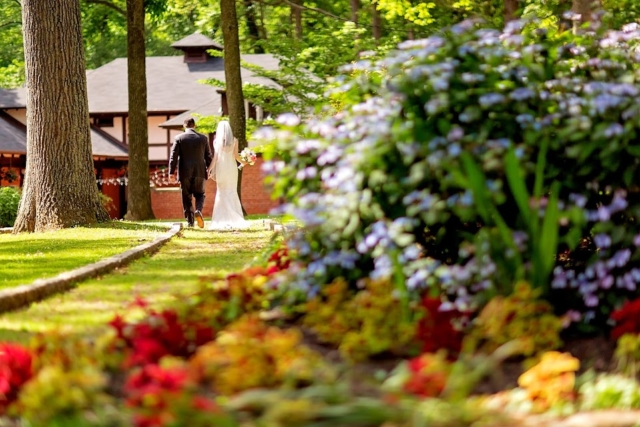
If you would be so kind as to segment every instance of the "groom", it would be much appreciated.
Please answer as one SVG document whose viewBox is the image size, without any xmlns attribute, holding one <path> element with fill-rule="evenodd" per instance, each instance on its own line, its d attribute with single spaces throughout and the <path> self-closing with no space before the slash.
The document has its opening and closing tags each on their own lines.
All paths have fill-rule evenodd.
<svg viewBox="0 0 640 427">
<path fill-rule="evenodd" d="M 172 146 L 169 162 L 169 174 L 171 178 L 176 170 L 182 193 L 182 201 L 185 217 L 190 228 L 194 226 L 194 216 L 200 228 L 205 227 L 202 212 L 205 196 L 206 171 L 213 159 L 212 153 L 206 136 L 195 131 L 195 121 L 192 117 L 184 120 L 185 132 L 176 136 Z M 195 213 L 192 204 L 192 196 L 195 196 Z"/>
</svg>

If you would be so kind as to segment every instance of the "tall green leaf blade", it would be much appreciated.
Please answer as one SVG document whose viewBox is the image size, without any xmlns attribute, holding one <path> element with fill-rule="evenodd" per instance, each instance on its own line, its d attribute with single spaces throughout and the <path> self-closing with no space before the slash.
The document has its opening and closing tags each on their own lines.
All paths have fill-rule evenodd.
<svg viewBox="0 0 640 427">
<path fill-rule="evenodd" d="M 526 187 L 526 183 L 522 175 L 520 165 L 513 149 L 511 148 L 507 153 L 505 160 L 505 171 L 507 180 L 519 209 L 527 224 L 527 226 L 531 227 L 531 210 L 529 204 L 530 197 Z"/>
</svg>

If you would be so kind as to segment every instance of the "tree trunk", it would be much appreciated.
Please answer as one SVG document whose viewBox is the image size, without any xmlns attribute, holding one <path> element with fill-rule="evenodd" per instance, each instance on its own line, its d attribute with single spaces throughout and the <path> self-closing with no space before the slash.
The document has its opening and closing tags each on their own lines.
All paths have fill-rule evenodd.
<svg viewBox="0 0 640 427">
<path fill-rule="evenodd" d="M 519 0 L 504 0 L 504 24 L 508 23 L 510 21 L 517 19 L 518 1 Z"/>
<path fill-rule="evenodd" d="M 377 45 L 382 36 L 382 22 L 379 10 L 377 8 L 377 0 L 372 3 L 372 30 L 374 39 Z"/>
<path fill-rule="evenodd" d="M 296 5 L 299 5 L 301 0 L 294 0 L 291 4 L 291 17 L 295 30 L 294 36 L 295 40 L 301 40 L 303 35 L 302 22 L 302 9 Z"/>
<path fill-rule="evenodd" d="M 254 52 L 259 54 L 264 52 L 264 47 L 257 42 L 261 39 L 260 34 L 257 22 L 256 6 L 252 0 L 244 0 L 245 9 L 245 13 L 248 35 L 252 41 L 252 45 Z"/>
<path fill-rule="evenodd" d="M 242 87 L 240 59 L 240 47 L 238 29 L 238 22 L 235 4 L 235 0 L 221 0 L 221 19 L 224 47 L 224 62 L 227 106 L 229 114 L 229 121 L 234 135 L 239 141 L 239 152 L 247 146 L 246 135 L 246 120 Z M 241 192 L 242 174 L 240 170 L 238 181 L 238 194 L 241 199 Z"/>
<path fill-rule="evenodd" d="M 25 181 L 17 218 L 14 225 L 14 232 L 33 231 L 43 231 L 91 224 L 110 219 L 101 202 L 94 172 L 90 134 L 84 50 L 82 41 L 80 5 L 78 0 L 22 0 L 22 10 L 27 88 L 27 161 Z"/>
<path fill-rule="evenodd" d="M 351 20 L 353 22 L 357 25 L 358 23 L 358 12 L 360 7 L 359 0 L 350 0 Z"/>
<path fill-rule="evenodd" d="M 574 22 L 573 31 L 576 33 L 581 25 L 592 20 L 592 7 L 596 0 L 573 0 L 571 10 L 575 13 L 580 15 L 581 19 Z"/>
<path fill-rule="evenodd" d="M 128 203 L 125 218 L 129 220 L 145 220 L 154 218 L 151 203 L 149 171 L 147 101 L 146 63 L 145 44 L 145 30 L 144 25 L 145 13 L 143 0 L 127 0 L 127 52 L 129 143 L 128 190 Z"/>
</svg>

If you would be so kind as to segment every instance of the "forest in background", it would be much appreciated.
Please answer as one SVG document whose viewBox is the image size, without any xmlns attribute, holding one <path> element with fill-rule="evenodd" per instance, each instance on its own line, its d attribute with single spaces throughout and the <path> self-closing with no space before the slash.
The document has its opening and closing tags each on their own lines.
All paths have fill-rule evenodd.
<svg viewBox="0 0 640 427">
<path fill-rule="evenodd" d="M 446 0 L 419 1 L 415 0 L 238 0 L 237 4 L 241 49 L 243 53 L 272 53 L 285 58 L 292 58 L 320 77 L 334 76 L 339 66 L 356 60 L 361 52 L 368 51 L 386 52 L 403 40 L 427 37 L 440 29 L 465 19 L 475 17 L 482 18 L 497 28 L 502 28 L 506 17 L 539 17 L 542 25 L 554 28 L 563 12 L 600 4 L 607 13 L 604 22 L 613 28 L 618 28 L 625 23 L 637 21 L 640 16 L 640 3 L 634 0 L 603 0 L 592 3 L 588 0 Z M 194 32 L 199 32 L 222 44 L 220 0 L 146 0 L 145 5 L 147 13 L 146 26 L 146 51 L 148 56 L 181 54 L 169 46 L 174 42 Z M 87 68 L 94 69 L 119 57 L 126 57 L 127 47 L 125 0 L 80 0 Z M 0 0 L 0 87 L 16 87 L 24 83 L 24 66 L 20 0 Z"/>
</svg>

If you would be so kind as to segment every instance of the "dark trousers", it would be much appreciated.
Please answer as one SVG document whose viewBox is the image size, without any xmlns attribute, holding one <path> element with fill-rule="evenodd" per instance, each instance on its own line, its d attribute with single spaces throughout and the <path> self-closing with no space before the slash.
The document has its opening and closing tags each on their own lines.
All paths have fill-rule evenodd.
<svg viewBox="0 0 640 427">
<path fill-rule="evenodd" d="M 202 212 L 205 198 L 204 187 L 204 178 L 191 177 L 180 181 L 182 196 L 182 200 L 184 215 L 188 223 L 192 224 L 194 221 L 194 212 L 192 200 L 192 197 L 195 197 L 195 210 Z"/>
</svg>

